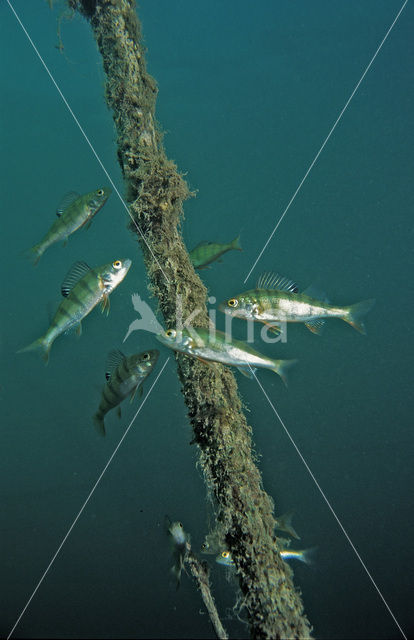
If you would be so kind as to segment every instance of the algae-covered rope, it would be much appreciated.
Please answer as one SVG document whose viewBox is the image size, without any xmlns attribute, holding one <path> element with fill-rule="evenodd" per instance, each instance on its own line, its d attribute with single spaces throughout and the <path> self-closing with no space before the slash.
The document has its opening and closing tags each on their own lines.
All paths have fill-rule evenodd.
<svg viewBox="0 0 414 640">
<path fill-rule="evenodd" d="M 154 123 L 157 88 L 154 79 L 147 74 L 140 27 L 134 2 L 130 0 L 69 0 L 70 6 L 83 14 L 89 21 L 101 54 L 106 75 L 106 100 L 113 114 L 117 132 L 118 156 L 125 180 L 126 196 L 134 223 L 129 226 L 137 233 L 143 254 L 151 289 L 157 299 L 167 327 L 175 326 L 177 296 L 181 296 L 182 304 L 186 316 L 198 309 L 193 325 L 207 327 L 206 290 L 194 269 L 178 229 L 183 202 L 190 194 L 186 184 L 173 162 L 167 159 L 162 143 L 162 138 Z M 310 638 L 310 625 L 304 613 L 301 599 L 293 584 L 291 571 L 279 556 L 274 535 L 273 501 L 262 489 L 261 476 L 252 458 L 251 430 L 243 413 L 235 379 L 229 369 L 220 365 L 209 366 L 185 356 L 177 355 L 178 372 L 208 490 L 214 494 L 218 507 L 218 522 L 222 535 L 235 563 L 245 609 L 248 615 L 252 636 L 258 638 Z"/>
</svg>

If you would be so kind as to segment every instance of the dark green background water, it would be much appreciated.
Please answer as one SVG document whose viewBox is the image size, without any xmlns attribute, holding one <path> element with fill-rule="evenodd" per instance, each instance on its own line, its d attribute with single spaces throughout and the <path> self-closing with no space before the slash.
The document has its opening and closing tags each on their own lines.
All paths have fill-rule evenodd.
<svg viewBox="0 0 414 640">
<path fill-rule="evenodd" d="M 276 270 L 297 280 L 302 288 L 315 281 L 340 305 L 375 296 L 377 303 L 367 319 L 368 335 L 363 337 L 341 322 L 332 320 L 322 338 L 311 335 L 304 326 L 291 327 L 287 346 L 265 346 L 270 355 L 300 358 L 287 391 L 273 373 L 262 371 L 259 378 L 406 635 L 412 637 L 413 498 L 412 307 L 413 285 L 413 6 L 408 4 L 247 284 L 251 285 L 262 270 Z M 10 631 L 138 407 L 125 405 L 121 423 L 110 413 L 106 440 L 99 439 L 90 421 L 99 401 L 107 351 L 120 346 L 130 322 L 136 317 L 130 301 L 134 291 L 149 301 L 141 255 L 115 193 L 87 232 L 79 231 L 66 246 L 49 249 L 36 269 L 19 254 L 47 231 L 61 196 L 70 189 L 83 193 L 108 182 L 7 4 L 0 4 L 2 116 L 2 298 L 1 549 L 1 636 Z M 201 274 L 211 293 L 220 300 L 243 289 L 242 282 L 402 4 L 396 0 L 202 2 L 142 1 L 139 8 L 148 49 L 148 68 L 160 85 L 156 116 L 167 134 L 165 146 L 198 195 L 185 205 L 184 237 L 190 248 L 202 240 L 228 241 L 240 232 L 243 253 L 233 252 Z M 197 591 L 186 575 L 177 593 L 169 577 L 171 558 L 163 523 L 165 514 L 182 521 L 198 549 L 208 528 L 206 496 L 172 358 L 15 631 L 13 637 L 107 638 L 214 637 Z M 387 639 L 402 636 L 256 383 L 238 376 L 266 489 L 274 498 L 278 515 L 293 508 L 302 546 L 319 546 L 315 565 L 293 567 L 316 638 Z M 123 191 L 112 118 L 103 100 L 104 74 L 88 25 L 78 17 L 62 23 L 63 55 L 55 47 L 59 5 L 51 12 L 44 1 L 15 0 L 14 6 L 115 183 Z M 60 282 L 73 261 L 82 259 L 94 266 L 124 256 L 134 259 L 131 271 L 113 296 L 108 320 L 96 309 L 84 322 L 82 337 L 64 336 L 55 343 L 48 368 L 33 354 L 16 355 L 16 351 L 42 334 L 48 326 L 48 308 L 58 304 Z M 225 625 L 234 637 L 248 637 L 248 628 L 227 616 L 237 594 L 221 567 L 211 565 L 214 591 Z M 124 346 L 128 354 L 158 345 L 152 335 L 134 333 Z M 162 347 L 158 370 L 170 354 Z M 243 338 L 243 322 L 236 329 Z"/>
</svg>

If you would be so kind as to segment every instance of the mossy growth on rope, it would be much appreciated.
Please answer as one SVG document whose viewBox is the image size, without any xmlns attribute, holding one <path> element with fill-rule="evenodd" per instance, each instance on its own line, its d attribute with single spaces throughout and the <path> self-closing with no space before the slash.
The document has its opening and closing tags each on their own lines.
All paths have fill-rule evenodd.
<svg viewBox="0 0 414 640">
<path fill-rule="evenodd" d="M 113 114 L 117 135 L 118 158 L 124 175 L 126 196 L 132 218 L 128 225 L 136 234 L 142 249 L 151 291 L 157 297 L 166 325 L 171 328 L 175 324 L 177 299 L 181 300 L 185 317 L 196 311 L 193 325 L 207 327 L 209 323 L 206 305 L 206 288 L 194 270 L 180 232 L 183 201 L 191 195 L 184 179 L 173 162 L 166 157 L 161 134 L 155 122 L 156 83 L 146 70 L 143 40 L 134 2 L 130 0 L 69 0 L 70 6 L 83 14 L 89 21 L 101 54 L 106 75 L 105 99 Z M 261 476 L 252 453 L 251 429 L 244 416 L 235 378 L 230 369 L 218 364 L 207 365 L 197 360 L 178 354 L 176 358 L 183 393 L 199 454 L 208 492 L 214 495 L 219 531 L 234 559 L 244 607 L 247 612 L 253 638 L 309 638 L 311 629 L 303 610 L 301 598 L 292 581 L 292 571 L 280 557 L 274 530 L 273 502 L 263 489 Z"/>
</svg>

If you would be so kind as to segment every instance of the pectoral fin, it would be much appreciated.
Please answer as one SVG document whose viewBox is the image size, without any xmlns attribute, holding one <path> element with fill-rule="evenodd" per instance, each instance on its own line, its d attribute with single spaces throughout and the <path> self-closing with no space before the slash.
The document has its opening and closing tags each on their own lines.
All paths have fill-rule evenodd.
<svg viewBox="0 0 414 640">
<path fill-rule="evenodd" d="M 268 331 L 278 334 L 281 333 L 281 326 L 280 328 L 279 324 L 267 323 L 269 322 L 262 321 L 263 323 L 266 327 Z"/>
<path fill-rule="evenodd" d="M 197 360 L 198 360 L 204 364 L 209 366 L 210 367 L 214 367 L 214 362 L 210 361 L 198 356 L 195 356 Z"/>
<path fill-rule="evenodd" d="M 237 366 L 238 371 L 250 379 L 254 379 L 254 375 L 253 375 L 257 368 L 253 367 L 247 366 L 241 365 L 243 366 Z"/>
<path fill-rule="evenodd" d="M 88 218 L 82 226 L 85 230 L 88 230 L 90 227 L 93 221 L 93 217 L 89 218 Z"/>
<path fill-rule="evenodd" d="M 141 397 L 143 392 L 143 388 L 142 385 L 138 384 L 132 391 L 130 397 L 130 403 L 132 403 L 138 391 L 138 395 L 139 399 Z"/>
<path fill-rule="evenodd" d="M 104 295 L 102 300 L 102 304 L 101 309 L 102 313 L 106 310 L 107 315 L 109 315 L 110 308 L 110 304 L 109 295 Z"/>
</svg>

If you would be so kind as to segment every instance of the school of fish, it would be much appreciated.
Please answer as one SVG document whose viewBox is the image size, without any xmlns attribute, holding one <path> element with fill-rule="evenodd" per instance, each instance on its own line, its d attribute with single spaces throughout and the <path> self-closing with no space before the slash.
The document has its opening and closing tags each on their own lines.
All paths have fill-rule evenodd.
<svg viewBox="0 0 414 640">
<path fill-rule="evenodd" d="M 334 318 L 343 320 L 362 334 L 366 333 L 364 318 L 376 301 L 370 299 L 344 306 L 330 304 L 325 295 L 309 288 L 301 292 L 294 281 L 273 272 L 265 272 L 258 279 L 255 288 L 236 294 L 219 304 L 218 309 L 230 317 L 263 323 L 269 331 L 279 333 L 285 323 L 303 323 L 312 333 L 321 334 L 327 319 Z M 131 266 L 130 258 L 117 258 L 93 268 L 81 260 L 73 264 L 64 278 L 61 287 L 62 299 L 45 333 L 33 342 L 17 352 L 39 351 L 47 364 L 51 348 L 56 338 L 74 328 L 81 334 L 83 320 L 99 303 L 109 314 L 109 296 L 123 281 Z M 141 320 L 131 324 L 127 334 L 144 323 L 155 328 L 157 340 L 168 348 L 200 361 L 209 366 L 217 364 L 231 366 L 253 380 L 258 369 L 267 369 L 277 374 L 287 386 L 287 373 L 297 359 L 277 359 L 261 353 L 247 343 L 233 338 L 212 326 L 208 329 L 194 326 L 177 326 L 163 330 L 157 320 L 149 322 L 151 312 L 149 306 Z M 113 408 L 121 418 L 121 404 L 128 396 L 131 402 L 142 393 L 143 383 L 155 368 L 159 355 L 158 349 L 151 349 L 127 356 L 119 350 L 113 348 L 108 355 L 105 372 L 106 382 L 102 390 L 100 403 L 93 417 L 93 422 L 99 434 L 104 436 L 106 432 L 105 417 Z M 36 265 L 48 247 L 60 241 L 66 244 L 69 236 L 81 228 L 89 228 L 94 217 L 107 201 L 111 193 L 109 187 L 101 187 L 83 195 L 73 192 L 66 194 L 56 210 L 57 218 L 40 241 L 27 252 Z M 166 528 L 171 540 L 174 564 L 171 570 L 175 577 L 178 588 L 189 549 L 190 538 L 179 521 L 172 522 L 166 515 Z M 229 243 L 202 242 L 188 253 L 195 269 L 204 269 L 232 249 L 241 251 L 239 235 Z M 217 563 L 229 567 L 236 566 L 230 551 L 216 529 L 208 533 L 201 548 L 202 553 L 214 554 Z M 290 540 L 276 538 L 278 553 L 283 560 L 297 560 L 306 564 L 312 564 L 315 548 L 290 549 Z M 275 518 L 275 528 L 288 534 L 291 538 L 300 539 L 292 524 L 292 512 Z"/>
</svg>

